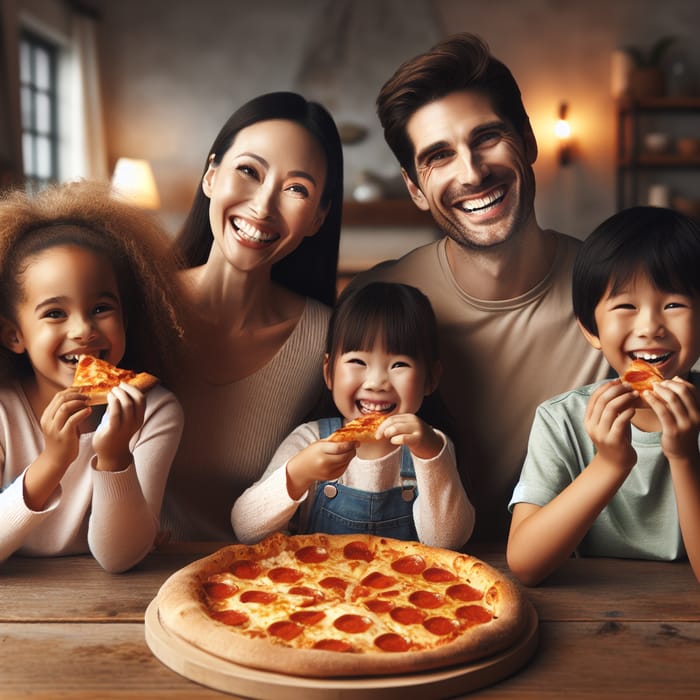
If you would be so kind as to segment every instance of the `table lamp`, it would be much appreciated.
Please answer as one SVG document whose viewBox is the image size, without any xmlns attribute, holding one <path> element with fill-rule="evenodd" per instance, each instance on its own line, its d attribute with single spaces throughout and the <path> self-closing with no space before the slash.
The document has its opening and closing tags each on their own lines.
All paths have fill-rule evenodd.
<svg viewBox="0 0 700 700">
<path fill-rule="evenodd" d="M 113 189 L 120 195 L 132 204 L 145 209 L 158 209 L 160 205 L 160 199 L 150 164 L 147 160 L 121 157 L 117 161 L 111 181 Z"/>
</svg>

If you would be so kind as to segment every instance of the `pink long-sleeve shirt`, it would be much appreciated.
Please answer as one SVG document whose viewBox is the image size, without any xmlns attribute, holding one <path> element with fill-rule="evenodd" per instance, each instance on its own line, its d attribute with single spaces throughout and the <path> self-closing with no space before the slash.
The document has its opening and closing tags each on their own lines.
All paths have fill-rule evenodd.
<svg viewBox="0 0 700 700">
<path fill-rule="evenodd" d="M 118 472 L 101 472 L 93 468 L 92 432 L 81 435 L 78 457 L 68 468 L 50 501 L 42 511 L 31 510 L 24 501 L 24 476 L 27 468 L 43 450 L 44 436 L 25 394 L 19 385 L 0 388 L 0 473 L 2 488 L 0 495 L 0 563 L 16 552 L 31 556 L 53 556 L 91 552 L 105 570 L 116 572 L 125 571 L 141 561 L 152 547 L 159 528 L 159 515 L 169 469 L 179 441 L 183 425 L 183 414 L 179 403 L 172 393 L 159 386 L 147 393 L 144 423 L 130 441 L 133 464 Z"/>
</svg>

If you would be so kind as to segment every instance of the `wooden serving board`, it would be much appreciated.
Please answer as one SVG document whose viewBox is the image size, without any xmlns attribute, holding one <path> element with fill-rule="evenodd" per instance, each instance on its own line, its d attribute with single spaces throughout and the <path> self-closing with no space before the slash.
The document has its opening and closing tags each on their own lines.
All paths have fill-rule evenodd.
<svg viewBox="0 0 700 700">
<path fill-rule="evenodd" d="M 263 700 L 326 700 L 341 698 L 345 700 L 405 700 L 407 694 L 418 693 L 422 700 L 435 700 L 464 694 L 496 682 L 520 669 L 535 654 L 538 638 L 538 616 L 531 604 L 527 604 L 528 623 L 523 637 L 504 652 L 467 665 L 398 676 L 380 676 L 352 678 L 310 678 L 263 671 L 242 666 L 212 655 L 173 635 L 160 624 L 156 598 L 149 604 L 145 616 L 145 639 L 151 651 L 160 661 L 178 674 L 208 687 L 247 698 Z"/>
</svg>

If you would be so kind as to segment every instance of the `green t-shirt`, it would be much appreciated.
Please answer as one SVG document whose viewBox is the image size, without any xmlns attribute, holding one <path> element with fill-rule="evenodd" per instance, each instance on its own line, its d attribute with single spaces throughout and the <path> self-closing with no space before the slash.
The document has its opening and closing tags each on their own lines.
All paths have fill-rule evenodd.
<svg viewBox="0 0 700 700">
<path fill-rule="evenodd" d="M 632 426 L 632 445 L 638 456 L 638 461 L 618 491 L 594 522 L 577 550 L 580 555 L 666 560 L 674 560 L 685 556 L 672 480 L 668 462 L 661 448 L 661 433 L 647 433 Z M 526 460 L 509 505 L 510 511 L 516 503 L 523 502 L 544 506 L 569 485 L 595 457 L 595 448 L 584 426 L 584 416 L 589 398 L 600 382 L 555 396 L 538 407 L 530 435 Z M 697 387 L 700 375 L 692 373 L 691 379 Z"/>
</svg>

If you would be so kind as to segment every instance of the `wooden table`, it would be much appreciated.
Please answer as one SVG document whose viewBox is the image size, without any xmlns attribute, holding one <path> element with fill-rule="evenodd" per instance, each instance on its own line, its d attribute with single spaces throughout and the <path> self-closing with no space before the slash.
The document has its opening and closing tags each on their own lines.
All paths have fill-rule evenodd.
<svg viewBox="0 0 700 700">
<path fill-rule="evenodd" d="M 151 555 L 134 571 L 116 576 L 103 572 L 92 558 L 85 556 L 45 559 L 12 558 L 0 566 L 0 699 L 7 700 L 16 698 L 165 700 L 226 698 L 231 696 L 199 685 L 173 672 L 154 657 L 144 640 L 144 611 L 162 583 L 171 572 L 216 549 L 216 544 L 172 545 Z M 543 586 L 525 591 L 539 613 L 539 647 L 531 661 L 513 676 L 470 694 L 470 698 L 512 699 L 643 698 L 658 700 L 700 698 L 700 588 L 687 563 L 665 563 L 596 559 L 572 559 Z M 469 552 L 506 571 L 503 552 L 476 546 Z"/>
</svg>

